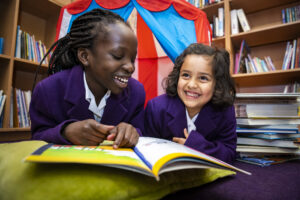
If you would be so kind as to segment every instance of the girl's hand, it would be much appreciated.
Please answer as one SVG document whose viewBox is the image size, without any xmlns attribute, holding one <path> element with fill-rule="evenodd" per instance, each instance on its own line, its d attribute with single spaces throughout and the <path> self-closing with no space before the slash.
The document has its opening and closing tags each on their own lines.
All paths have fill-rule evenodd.
<svg viewBox="0 0 300 200">
<path fill-rule="evenodd" d="M 138 141 L 139 137 L 139 135 L 136 129 L 136 128 L 129 124 L 124 122 L 122 122 L 109 131 L 109 135 L 107 137 L 108 140 L 114 140 L 113 148 L 116 149 L 119 147 L 132 147 L 136 145 Z"/>
<path fill-rule="evenodd" d="M 173 137 L 173 142 L 179 143 L 180 144 L 184 144 L 186 142 L 186 138 L 187 139 L 189 134 L 188 133 L 186 128 L 184 128 L 184 134 L 185 138 Z"/>
<path fill-rule="evenodd" d="M 98 122 L 92 119 L 87 119 L 89 120 L 85 120 L 71 123 L 65 127 L 65 128 L 62 133 L 63 136 L 72 143 L 78 145 L 89 145 L 94 146 L 98 145 L 105 140 L 110 130 L 111 130 L 115 127 L 114 126 L 110 126 L 98 123 Z"/>
</svg>

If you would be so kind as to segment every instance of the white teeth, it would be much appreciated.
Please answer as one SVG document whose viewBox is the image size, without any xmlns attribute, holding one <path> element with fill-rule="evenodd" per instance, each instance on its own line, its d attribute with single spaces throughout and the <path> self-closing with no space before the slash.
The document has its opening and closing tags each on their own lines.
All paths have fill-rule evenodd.
<svg viewBox="0 0 300 200">
<path fill-rule="evenodd" d="M 123 83 L 128 83 L 128 78 L 122 78 L 117 76 L 113 77 Z"/>
<path fill-rule="evenodd" d="M 199 94 L 194 93 L 186 92 L 187 95 L 193 97 L 199 97 Z"/>
</svg>

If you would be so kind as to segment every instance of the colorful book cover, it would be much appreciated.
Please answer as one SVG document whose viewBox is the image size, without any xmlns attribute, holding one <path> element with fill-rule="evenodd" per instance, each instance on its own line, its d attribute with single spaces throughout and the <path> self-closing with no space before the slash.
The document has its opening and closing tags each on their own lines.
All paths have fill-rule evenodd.
<svg viewBox="0 0 300 200">
<path fill-rule="evenodd" d="M 132 171 L 153 177 L 159 180 L 159 175 L 165 172 L 177 170 L 181 170 L 195 168 L 220 168 L 242 172 L 250 175 L 250 173 L 235 167 L 217 159 L 187 147 L 186 146 L 162 139 L 147 137 L 140 137 L 137 145 L 133 148 L 124 148 L 114 149 L 110 146 L 103 145 L 97 146 L 62 145 L 50 144 L 41 147 L 26 158 L 25 161 L 31 162 L 58 163 L 72 163 L 93 164 L 97 164 L 109 167 L 119 168 Z"/>
</svg>

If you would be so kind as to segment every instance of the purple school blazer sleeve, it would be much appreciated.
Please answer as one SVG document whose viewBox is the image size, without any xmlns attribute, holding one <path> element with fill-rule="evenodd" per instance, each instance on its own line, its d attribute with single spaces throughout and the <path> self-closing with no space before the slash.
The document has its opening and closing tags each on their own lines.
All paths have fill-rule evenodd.
<svg viewBox="0 0 300 200">
<path fill-rule="evenodd" d="M 71 144 L 61 136 L 60 132 L 64 124 L 69 123 L 76 120 L 65 120 L 58 122 L 54 119 L 52 114 L 51 109 L 53 109 L 51 105 L 51 100 L 47 96 L 47 92 L 43 88 L 43 84 L 38 84 L 34 90 L 30 106 L 31 129 L 32 131 L 32 139 L 41 140 L 54 143 L 63 144 Z"/>
<path fill-rule="evenodd" d="M 236 139 L 236 121 L 233 107 L 230 107 L 223 110 L 214 109 L 211 104 L 207 104 L 200 112 L 195 122 L 196 130 L 191 132 L 185 143 L 185 145 L 202 152 L 215 157 L 229 163 L 235 159 Z M 184 104 L 176 97 L 169 97 L 166 95 L 162 95 L 149 101 L 146 108 L 145 115 L 145 136 L 157 137 L 172 140 L 173 137 L 184 137 L 183 129 L 187 127 L 187 123 Z"/>
</svg>

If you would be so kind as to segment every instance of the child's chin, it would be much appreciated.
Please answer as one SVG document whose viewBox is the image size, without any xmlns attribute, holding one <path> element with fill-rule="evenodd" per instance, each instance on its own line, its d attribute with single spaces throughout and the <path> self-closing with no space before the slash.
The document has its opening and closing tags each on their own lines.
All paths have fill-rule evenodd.
<svg viewBox="0 0 300 200">
<path fill-rule="evenodd" d="M 122 88 L 119 87 L 111 89 L 111 93 L 115 95 L 117 95 L 123 92 L 124 90 L 125 88 L 126 90 L 126 87 Z"/>
</svg>

